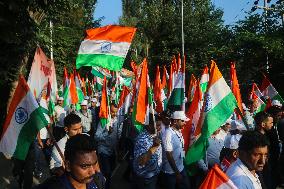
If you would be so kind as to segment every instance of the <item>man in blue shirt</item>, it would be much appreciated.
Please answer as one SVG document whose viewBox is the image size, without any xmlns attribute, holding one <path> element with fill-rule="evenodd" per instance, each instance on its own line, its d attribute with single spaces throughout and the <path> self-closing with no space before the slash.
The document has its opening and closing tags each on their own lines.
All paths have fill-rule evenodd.
<svg viewBox="0 0 284 189">
<path fill-rule="evenodd" d="M 145 130 L 141 133 L 137 137 L 134 149 L 134 156 L 133 169 L 135 175 L 134 178 L 134 187 L 138 189 L 155 189 L 158 176 L 160 172 L 162 161 L 162 151 L 161 142 L 159 136 L 158 138 L 156 134 L 161 131 L 161 121 L 156 121 L 156 128 L 157 132 L 155 134 L 155 129 L 154 122 L 151 115 L 150 116 L 149 125 L 145 125 Z"/>
</svg>

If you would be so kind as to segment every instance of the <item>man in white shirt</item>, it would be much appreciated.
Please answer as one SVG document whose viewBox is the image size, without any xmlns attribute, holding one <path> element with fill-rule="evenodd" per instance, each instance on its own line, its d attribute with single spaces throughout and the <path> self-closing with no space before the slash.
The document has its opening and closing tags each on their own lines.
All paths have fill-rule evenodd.
<svg viewBox="0 0 284 189">
<path fill-rule="evenodd" d="M 57 101 L 57 105 L 54 107 L 55 117 L 54 115 L 55 126 L 53 130 L 53 134 L 56 140 L 57 141 L 61 139 L 65 134 L 64 127 L 64 118 L 65 118 L 67 114 L 65 109 L 63 107 L 63 97 L 59 97 Z"/>
<path fill-rule="evenodd" d="M 83 133 L 85 133 L 92 134 L 90 133 L 92 121 L 92 113 L 90 109 L 88 109 L 88 102 L 87 100 L 83 100 L 81 103 L 81 109 L 77 112 L 76 113 L 81 119 L 83 131 Z"/>
<path fill-rule="evenodd" d="M 184 111 L 175 111 L 171 117 L 172 121 L 171 122 L 172 125 L 165 131 L 163 139 L 163 148 L 165 156 L 163 158 L 163 163 L 162 170 L 164 174 L 164 182 L 165 188 L 170 189 L 175 189 L 176 187 L 182 189 L 189 189 L 189 181 L 185 171 L 183 162 L 185 157 L 184 144 L 184 140 L 182 135 L 181 130 L 185 124 L 185 121 L 189 120 L 185 115 Z"/>
<path fill-rule="evenodd" d="M 256 172 L 258 171 L 262 171 L 265 164 L 267 160 L 268 151 L 268 147 L 269 143 L 266 137 L 258 132 L 252 131 L 248 131 L 244 133 L 239 142 L 239 146 L 238 150 L 239 152 L 239 157 L 228 169 L 226 173 L 233 183 L 240 189 L 262 189 L 262 185 Z"/>
<path fill-rule="evenodd" d="M 57 144 L 60 150 L 61 154 L 58 151 L 55 146 L 53 147 L 51 156 L 50 165 L 50 169 L 52 173 L 56 175 L 60 175 L 64 173 L 64 163 L 62 159 L 62 155 L 64 154 L 65 149 L 65 145 L 66 143 L 69 138 L 82 133 L 82 128 L 81 119 L 78 115 L 74 114 L 70 114 L 66 116 L 64 120 L 64 128 L 66 132 L 66 135 L 61 139 L 57 142 Z"/>
</svg>

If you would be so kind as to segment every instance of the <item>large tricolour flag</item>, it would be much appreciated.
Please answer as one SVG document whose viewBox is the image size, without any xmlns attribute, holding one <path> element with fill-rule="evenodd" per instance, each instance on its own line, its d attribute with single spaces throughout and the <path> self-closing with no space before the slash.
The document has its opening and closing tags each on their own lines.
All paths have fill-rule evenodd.
<svg viewBox="0 0 284 189">
<path fill-rule="evenodd" d="M 28 81 L 27 82 L 29 87 L 37 99 L 41 93 L 43 89 L 47 87 L 48 83 L 48 79 L 49 80 L 51 87 L 51 92 L 50 96 L 52 100 L 56 100 L 56 95 L 58 90 L 57 85 L 56 75 L 54 63 L 53 61 L 48 59 L 40 47 L 37 47 L 31 69 L 29 75 Z"/>
<path fill-rule="evenodd" d="M 93 29 L 90 29 L 86 31 L 87 36 L 81 44 L 76 61 L 76 68 L 78 69 L 83 66 L 97 66 L 105 68 L 110 70 L 119 71 L 122 67 L 133 38 L 137 28 L 130 27 L 126 27 L 111 25 L 106 26 Z"/>
<path fill-rule="evenodd" d="M 212 61 L 211 66 L 210 75 L 210 79 L 209 79 L 207 92 L 205 94 L 205 99 L 201 114 L 200 121 L 202 128 L 201 134 L 199 138 L 198 138 L 187 152 L 185 161 L 187 165 L 189 165 L 203 158 L 206 152 L 208 144 L 208 139 L 220 126 L 224 124 L 234 111 L 237 106 L 237 102 L 234 95 L 229 87 L 226 82 L 214 61 Z"/>
<path fill-rule="evenodd" d="M 200 189 L 237 189 L 237 188 L 234 184 L 224 172 L 219 168 L 217 164 L 215 164 L 212 168 L 207 175 L 205 179 L 199 188 Z"/>
<path fill-rule="evenodd" d="M 2 134 L 0 140 L 0 152 L 3 152 L 4 155 L 9 158 L 13 156 L 14 157 L 21 160 L 25 160 L 27 154 L 31 144 L 36 138 L 37 133 L 44 127 L 48 125 L 48 122 L 43 114 L 42 107 L 39 106 L 34 96 L 26 82 L 23 76 L 20 76 L 18 84 L 11 102 L 7 116 L 2 129 Z"/>
</svg>

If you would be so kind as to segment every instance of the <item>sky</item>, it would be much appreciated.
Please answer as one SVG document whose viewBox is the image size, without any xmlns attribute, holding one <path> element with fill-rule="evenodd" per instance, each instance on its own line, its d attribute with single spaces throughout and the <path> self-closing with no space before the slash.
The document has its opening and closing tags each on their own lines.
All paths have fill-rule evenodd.
<svg viewBox="0 0 284 189">
<path fill-rule="evenodd" d="M 225 22 L 226 25 L 230 25 L 235 23 L 237 21 L 244 18 L 245 16 L 245 12 L 250 10 L 253 5 L 254 1 L 250 0 L 212 0 L 213 4 L 222 9 L 223 9 L 224 13 L 223 18 Z M 122 9 L 121 0 L 98 0 L 97 3 L 94 16 L 95 16 L 95 20 L 101 17 L 105 17 L 104 18 L 102 22 L 102 25 L 106 25 L 111 24 L 118 23 L 118 20 L 122 13 Z"/>
</svg>

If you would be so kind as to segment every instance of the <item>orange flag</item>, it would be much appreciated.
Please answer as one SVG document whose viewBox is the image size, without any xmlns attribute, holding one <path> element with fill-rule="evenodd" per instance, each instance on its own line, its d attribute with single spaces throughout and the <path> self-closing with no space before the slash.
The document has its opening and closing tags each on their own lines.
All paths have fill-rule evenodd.
<svg viewBox="0 0 284 189">
<path fill-rule="evenodd" d="M 219 168 L 217 164 L 215 164 L 212 168 L 207 175 L 205 179 L 199 188 L 200 189 L 220 189 L 224 188 L 231 189 L 237 189 L 237 188 L 234 184 L 224 172 Z"/>
<path fill-rule="evenodd" d="M 77 93 L 76 86 L 73 73 L 71 73 L 70 78 L 70 90 L 69 88 L 70 92 L 71 102 L 72 104 L 76 104 L 78 101 L 78 97 Z"/>
<path fill-rule="evenodd" d="M 143 61 L 142 69 L 139 80 L 140 85 L 137 98 L 137 107 L 136 109 L 140 112 L 138 113 L 137 111 L 136 117 L 136 121 L 141 122 L 139 123 L 144 123 L 148 105 L 148 70 L 146 57 Z"/>
<path fill-rule="evenodd" d="M 162 96 L 161 92 L 162 88 L 161 86 L 160 73 L 159 66 L 157 66 L 156 72 L 156 76 L 154 84 L 154 98 L 156 105 L 156 110 L 159 114 L 160 113 L 163 111 L 163 104 L 161 94 Z"/>
<path fill-rule="evenodd" d="M 188 100 L 190 103 L 193 99 L 193 98 L 197 84 L 197 81 L 194 75 L 195 74 L 191 74 L 190 85 L 189 84 L 188 95 Z"/>
<path fill-rule="evenodd" d="M 238 106 L 242 114 L 243 114 L 242 101 L 239 85 L 236 72 L 235 63 L 231 63 L 230 73 L 231 77 L 231 86 L 232 92 L 236 98 Z M 238 116 L 239 118 L 240 120 L 240 115 Z"/>
</svg>

